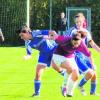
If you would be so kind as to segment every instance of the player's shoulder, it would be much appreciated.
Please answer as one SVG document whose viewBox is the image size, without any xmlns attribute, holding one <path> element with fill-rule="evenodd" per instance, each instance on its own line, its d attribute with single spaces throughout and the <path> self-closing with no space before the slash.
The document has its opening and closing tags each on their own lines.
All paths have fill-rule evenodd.
<svg viewBox="0 0 100 100">
<path fill-rule="evenodd" d="M 80 29 L 84 32 L 86 32 L 90 33 L 90 31 L 85 28 Z"/>
<path fill-rule="evenodd" d="M 67 30 L 66 34 L 67 36 L 71 36 L 73 33 L 77 31 L 77 28 L 74 26 L 72 27 L 71 28 Z"/>
</svg>

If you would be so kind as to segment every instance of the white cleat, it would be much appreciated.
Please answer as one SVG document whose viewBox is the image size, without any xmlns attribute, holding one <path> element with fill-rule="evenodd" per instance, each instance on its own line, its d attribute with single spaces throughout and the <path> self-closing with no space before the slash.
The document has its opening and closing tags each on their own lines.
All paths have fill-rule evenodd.
<svg viewBox="0 0 100 100">
<path fill-rule="evenodd" d="M 25 57 L 24 55 L 24 60 L 29 60 L 31 57 L 31 55 L 26 55 Z"/>
<path fill-rule="evenodd" d="M 83 87 L 79 87 L 80 91 L 80 92 L 83 96 L 87 96 L 87 95 L 84 88 Z"/>
<path fill-rule="evenodd" d="M 61 91 L 63 96 L 66 97 L 67 92 L 67 88 L 65 87 L 61 87 Z"/>
</svg>

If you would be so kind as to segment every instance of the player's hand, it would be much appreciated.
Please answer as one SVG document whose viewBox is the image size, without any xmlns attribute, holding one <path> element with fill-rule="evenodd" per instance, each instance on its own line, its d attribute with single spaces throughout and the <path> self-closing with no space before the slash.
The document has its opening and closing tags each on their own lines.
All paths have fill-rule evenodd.
<svg viewBox="0 0 100 100">
<path fill-rule="evenodd" d="M 24 60 L 28 60 L 31 59 L 31 55 L 25 55 L 24 58 Z"/>
</svg>

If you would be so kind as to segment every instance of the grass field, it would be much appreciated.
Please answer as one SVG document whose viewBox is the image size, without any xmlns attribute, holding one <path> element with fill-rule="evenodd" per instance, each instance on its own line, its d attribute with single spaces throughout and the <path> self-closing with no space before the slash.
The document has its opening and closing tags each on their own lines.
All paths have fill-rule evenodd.
<svg viewBox="0 0 100 100">
<path fill-rule="evenodd" d="M 47 71 L 46 69 L 42 78 L 42 80 L 41 95 L 38 97 L 31 97 L 31 96 L 34 91 L 34 86 L 33 81 L 34 83 L 35 70 L 37 62 L 38 51 L 33 50 L 33 55 L 31 60 L 25 61 L 24 62 L 23 57 L 25 54 L 25 48 L 21 47 L 0 47 L 0 100 L 100 100 L 100 97 L 94 96 L 90 96 L 89 93 L 90 86 L 89 81 L 85 86 L 85 88 L 87 92 L 88 96 L 82 96 L 77 88 L 76 87 L 74 97 L 70 98 L 64 97 L 61 95 L 60 88 L 63 79 L 64 78 L 55 71 L 51 68 L 47 68 Z M 100 53 L 98 53 L 94 51 L 91 49 L 91 51 L 92 51 L 96 66 L 97 66 L 97 81 L 98 79 L 97 86 L 97 92 L 100 93 L 100 69 L 99 71 L 100 65 Z"/>
</svg>

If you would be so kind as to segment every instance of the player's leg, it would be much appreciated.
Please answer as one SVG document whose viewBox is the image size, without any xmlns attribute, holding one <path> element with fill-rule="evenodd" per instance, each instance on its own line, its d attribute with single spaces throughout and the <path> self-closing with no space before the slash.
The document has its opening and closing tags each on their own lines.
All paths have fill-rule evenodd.
<svg viewBox="0 0 100 100">
<path fill-rule="evenodd" d="M 79 86 L 78 84 L 81 94 L 85 96 L 86 96 L 86 95 L 85 91 L 83 87 L 87 82 L 90 78 L 91 79 L 94 73 L 92 68 L 92 64 L 91 64 L 89 59 L 81 53 L 77 52 L 79 53 L 76 53 L 76 62 L 78 66 L 79 70 L 81 74 L 85 74 L 85 76 L 83 77 L 79 83 Z"/>
<path fill-rule="evenodd" d="M 81 80 L 79 83 L 79 87 L 83 87 L 83 85 L 85 85 L 89 79 L 91 79 L 94 73 L 92 69 L 88 69 L 88 70 L 85 75 Z"/>
<path fill-rule="evenodd" d="M 88 81 L 89 80 L 92 78 L 93 74 L 93 70 L 91 69 L 87 70 L 87 71 L 85 75 L 80 81 L 78 85 L 79 89 L 80 89 L 80 93 L 84 96 L 88 95 L 85 93 L 85 89 L 83 88 L 84 86 Z"/>
<path fill-rule="evenodd" d="M 62 68 L 61 67 L 61 63 L 67 60 L 66 59 L 66 58 L 62 56 L 55 54 L 53 54 L 52 63 L 52 68 L 63 76 L 67 76 L 66 70 Z"/>
<path fill-rule="evenodd" d="M 96 95 L 96 84 L 97 86 L 96 81 L 96 72 L 94 70 L 94 74 L 92 78 L 91 79 L 91 84 L 90 95 Z"/>
<path fill-rule="evenodd" d="M 36 74 L 34 82 L 35 94 L 34 92 L 33 96 L 38 96 L 40 94 L 41 80 L 42 75 L 44 70 L 45 70 L 46 66 L 50 66 L 51 62 L 52 54 L 48 53 L 44 53 L 40 52 L 39 59 L 38 60 L 38 64 L 36 70 Z"/>
<path fill-rule="evenodd" d="M 62 68 L 58 66 L 52 61 L 52 68 L 59 73 L 61 74 L 59 75 L 65 76 L 66 75 L 66 71 Z"/>
<path fill-rule="evenodd" d="M 66 96 L 66 89 L 67 77 L 68 77 L 70 73 L 68 71 L 67 73 L 66 64 L 66 58 L 63 56 L 55 54 L 53 54 L 52 63 L 53 68 L 55 68 L 55 70 L 59 72 L 63 70 L 61 69 L 63 69 L 65 73 L 63 74 L 64 78 L 64 79 L 63 83 L 61 87 L 63 97 L 64 96 Z M 70 69 L 69 68 L 69 70 L 70 70 Z"/>
<path fill-rule="evenodd" d="M 69 97 L 73 96 L 74 89 L 76 85 L 79 75 L 78 67 L 77 67 L 74 57 L 73 59 L 69 59 L 67 62 L 67 65 L 65 66 L 71 66 L 72 68 L 73 69 L 71 74 L 68 79 L 67 84 L 67 96 Z"/>
<path fill-rule="evenodd" d="M 69 66 L 68 62 L 66 61 L 65 61 L 61 63 L 61 67 L 66 70 L 66 76 L 65 74 L 64 78 L 61 89 L 62 91 L 63 96 L 66 96 L 67 94 L 68 89 L 67 91 L 68 88 L 67 87 L 67 82 L 69 78 L 69 75 L 72 73 L 73 69 L 72 71 L 72 66 Z"/>
<path fill-rule="evenodd" d="M 34 82 L 34 86 L 35 92 L 33 95 L 34 96 L 38 96 L 40 93 L 41 81 L 42 74 L 44 70 L 46 67 L 46 66 L 39 64 L 38 63 L 36 70 L 36 74 Z"/>
</svg>

